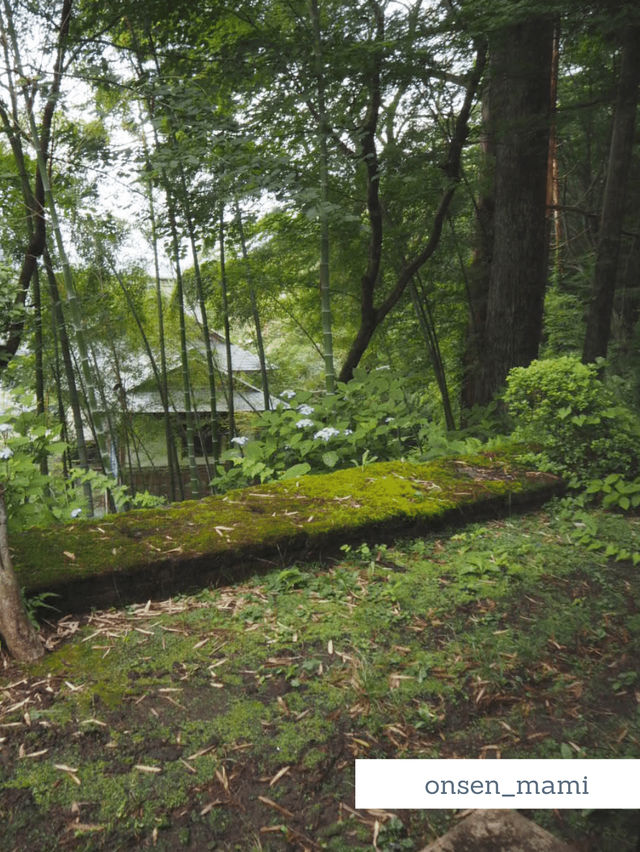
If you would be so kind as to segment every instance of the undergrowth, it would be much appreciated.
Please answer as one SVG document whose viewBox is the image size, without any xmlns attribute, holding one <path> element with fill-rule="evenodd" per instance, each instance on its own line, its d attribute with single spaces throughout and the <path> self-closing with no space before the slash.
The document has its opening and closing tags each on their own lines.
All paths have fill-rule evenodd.
<svg viewBox="0 0 640 852">
<path fill-rule="evenodd" d="M 70 849 L 177 848 L 258 849 L 279 850 L 313 844 L 326 850 L 370 849 L 374 838 L 380 850 L 419 849 L 447 828 L 452 812 L 408 811 L 386 814 L 353 811 L 354 757 L 639 757 L 640 583 L 632 557 L 640 551 L 640 524 L 637 518 L 555 500 L 543 512 L 383 546 L 345 544 L 341 560 L 330 565 L 296 564 L 274 569 L 243 584 L 119 612 L 99 613 L 36 666 L 3 681 L 2 758 L 6 782 L 0 800 L 4 832 L 0 848 L 55 848 L 51 832 L 66 838 Z M 622 852 L 636 848 L 635 812 L 592 815 L 577 810 L 535 813 L 549 829 L 586 849 Z"/>
</svg>

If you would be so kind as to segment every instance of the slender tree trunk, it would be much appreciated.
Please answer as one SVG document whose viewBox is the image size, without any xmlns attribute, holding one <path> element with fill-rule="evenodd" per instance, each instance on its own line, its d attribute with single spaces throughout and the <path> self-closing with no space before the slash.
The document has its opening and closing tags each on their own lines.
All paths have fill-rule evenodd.
<svg viewBox="0 0 640 852">
<path fill-rule="evenodd" d="M 60 259 L 66 291 L 66 295 L 73 321 L 75 336 L 80 356 L 80 361 L 87 392 L 89 407 L 96 422 L 96 436 L 104 470 L 109 471 L 109 459 L 104 440 L 103 419 L 99 411 L 86 343 L 82 326 L 82 317 L 77 301 L 77 293 L 63 237 L 56 204 L 49 176 L 47 161 L 48 156 L 51 121 L 56 107 L 59 94 L 72 6 L 71 0 L 64 0 L 58 38 L 55 67 L 51 92 L 45 108 L 41 131 L 38 130 L 33 109 L 33 101 L 28 86 L 23 83 L 23 95 L 27 110 L 27 117 L 31 141 L 36 154 L 37 167 L 49 213 L 51 227 Z M 10 39 L 16 71 L 23 81 L 29 79 L 24 70 L 10 5 L 7 0 L 3 0 L 7 24 L 3 29 Z"/>
<path fill-rule="evenodd" d="M 164 367 L 164 374 L 159 369 L 143 325 L 142 320 L 125 282 L 116 269 L 112 267 L 113 274 L 118 282 L 127 302 L 129 308 L 138 328 L 143 344 L 159 390 L 163 412 L 163 418 L 165 425 L 165 438 L 167 438 L 167 425 L 170 432 L 170 407 L 166 377 L 166 361 Z M 171 453 L 175 453 L 175 445 L 171 435 L 167 442 L 168 464 L 171 481 L 171 501 L 175 500 L 175 488 L 173 470 L 176 465 Z M 123 410 L 126 410 L 126 400 L 123 404 Z M 164 348 L 164 341 L 162 341 L 161 352 Z M 124 388 L 122 392 L 124 398 Z"/>
<path fill-rule="evenodd" d="M 590 363 L 601 357 L 606 357 L 609 341 L 614 297 L 616 288 L 621 234 L 624 219 L 626 190 L 631 162 L 640 82 L 640 26 L 628 28 L 625 34 L 622 49 L 621 66 L 613 122 L 607 173 L 597 247 L 596 264 L 591 294 L 582 358 L 584 363 Z"/>
<path fill-rule="evenodd" d="M 224 236 L 224 206 L 220 213 L 219 229 L 220 263 L 221 275 L 220 279 L 223 310 L 227 371 L 227 384 L 229 431 L 229 437 L 232 438 L 236 433 L 234 402 L 233 366 L 231 348 L 229 314 L 225 259 Z"/>
<path fill-rule="evenodd" d="M 76 438 L 79 462 L 83 470 L 88 471 L 89 467 L 80 400 L 77 388 L 72 356 L 57 282 L 48 249 L 44 248 L 43 259 L 48 282 L 53 316 L 59 339 L 71 407 Z M 92 517 L 94 508 L 91 486 L 88 482 L 83 486 L 88 505 L 88 514 Z"/>
<path fill-rule="evenodd" d="M 192 405 L 192 394 L 188 358 L 184 304 L 183 280 L 180 262 L 180 249 L 172 195 L 168 188 L 168 183 L 165 176 L 164 178 L 168 212 L 176 272 L 177 292 L 180 332 L 180 345 L 186 425 L 187 450 L 189 463 L 191 496 L 196 499 L 200 496 L 200 486 L 194 448 L 194 425 Z"/>
<path fill-rule="evenodd" d="M 10 653 L 19 661 L 28 662 L 38 659 L 44 655 L 44 645 L 40 642 L 37 632 L 29 620 L 21 599 L 20 588 L 13 568 L 8 541 L 8 524 L 4 485 L 0 483 L 0 633 Z"/>
<path fill-rule="evenodd" d="M 364 163 L 367 177 L 367 204 L 370 226 L 370 234 L 367 269 L 361 279 L 360 307 L 361 311 L 360 325 L 340 371 L 339 381 L 348 382 L 369 344 L 376 329 L 403 296 L 408 285 L 414 276 L 432 256 L 438 247 L 445 218 L 459 182 L 462 149 L 468 133 L 468 122 L 475 95 L 485 66 L 486 48 L 484 44 L 478 44 L 475 64 L 469 75 L 464 97 L 449 146 L 447 160 L 442 166 L 448 182 L 434 216 L 429 238 L 424 246 L 405 266 L 399 273 L 392 289 L 379 306 L 375 305 L 375 290 L 379 279 L 383 242 L 383 217 L 379 186 L 380 174 L 377 156 L 376 137 L 381 100 L 380 80 L 381 70 L 380 59 L 374 66 L 370 82 L 370 97 L 367 115 L 360 135 L 361 157 Z M 384 34 L 383 24 L 379 21 L 377 38 L 382 41 Z M 377 14 L 381 13 L 376 3 Z"/>
<path fill-rule="evenodd" d="M 451 431 L 455 429 L 455 423 L 446 378 L 446 374 L 440 348 L 435 324 L 428 297 L 421 282 L 419 292 L 415 282 L 411 281 L 409 290 L 419 323 L 429 354 L 441 397 L 447 429 Z"/>
<path fill-rule="evenodd" d="M 546 188 L 548 159 L 553 21 L 539 18 L 503 29 L 495 35 L 492 45 L 491 75 L 493 120 L 496 137 L 494 237 L 484 339 L 484 365 L 475 399 L 482 404 L 489 402 L 502 385 L 509 370 L 515 366 L 525 366 L 537 357 L 542 328 L 543 307 L 547 276 L 548 240 L 546 213 Z"/>
<path fill-rule="evenodd" d="M 155 286 L 160 358 L 160 367 L 159 388 L 163 404 L 165 439 L 169 476 L 170 498 L 171 502 L 176 500 L 178 486 L 182 499 L 184 495 L 178 457 L 170 420 L 165 337 L 164 330 L 164 314 L 157 240 L 157 232 L 155 212 L 153 197 L 153 186 L 150 179 L 147 183 L 152 244 L 154 263 Z M 150 164 L 146 144 L 144 144 L 145 164 L 146 168 L 150 171 Z"/>
<path fill-rule="evenodd" d="M 329 263 L 330 257 L 329 226 L 329 217 L 328 213 L 329 197 L 328 138 L 329 132 L 326 109 L 320 14 L 317 0 L 309 0 L 309 9 L 313 34 L 313 49 L 314 69 L 317 97 L 319 164 L 320 172 L 320 255 L 319 276 L 323 341 L 323 353 L 325 365 L 325 382 L 327 393 L 335 393 L 336 380 L 334 367 Z"/>
<path fill-rule="evenodd" d="M 258 352 L 262 382 L 263 397 L 265 410 L 270 410 L 269 380 L 262 333 L 262 328 L 251 266 L 251 262 L 248 254 L 242 218 L 238 202 L 236 198 L 235 206 L 237 223 L 240 237 L 242 254 L 245 267 L 248 287 L 256 337 L 256 344 Z"/>
<path fill-rule="evenodd" d="M 56 392 L 57 413 L 58 419 L 61 425 L 61 437 L 66 446 L 66 448 L 62 456 L 63 478 L 65 481 L 68 477 L 70 468 L 72 467 L 69 432 L 63 395 L 61 378 L 60 355 L 59 349 L 57 323 L 55 312 L 52 305 L 51 314 L 51 323 L 53 347 L 53 361 L 51 366 L 55 382 Z"/>
<path fill-rule="evenodd" d="M 182 195 L 182 206 L 188 233 L 192 255 L 197 296 L 201 315 L 203 340 L 205 348 L 209 389 L 210 417 L 214 470 L 220 454 L 219 429 L 215 381 L 215 367 L 208 322 L 208 317 L 196 242 L 194 225 L 191 215 L 190 205 L 184 173 L 181 167 L 180 172 Z M 207 471 L 210 479 L 212 478 L 211 472 Z"/>
</svg>

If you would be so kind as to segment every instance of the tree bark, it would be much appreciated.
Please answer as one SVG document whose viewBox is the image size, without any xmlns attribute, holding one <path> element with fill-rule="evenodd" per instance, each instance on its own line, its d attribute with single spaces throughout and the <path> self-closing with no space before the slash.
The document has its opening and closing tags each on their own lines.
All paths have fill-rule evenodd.
<svg viewBox="0 0 640 852">
<path fill-rule="evenodd" d="M 626 188 L 631 164 L 640 82 L 640 26 L 628 28 L 624 37 L 620 73 L 614 113 L 607 173 L 596 255 L 596 264 L 592 288 L 582 358 L 584 364 L 606 356 L 609 342 L 614 298 L 616 287 L 621 235 L 624 218 Z"/>
<path fill-rule="evenodd" d="M 367 204 L 370 226 L 370 236 L 367 268 L 361 280 L 361 315 L 360 326 L 343 363 L 339 377 L 339 382 L 348 382 L 352 377 L 377 328 L 402 297 L 410 281 L 435 252 L 439 243 L 445 218 L 459 181 L 462 150 L 468 134 L 468 120 L 485 64 L 486 48 L 484 43 L 477 45 L 476 62 L 468 77 L 464 100 L 457 117 L 446 160 L 441 167 L 449 181 L 434 216 L 429 238 L 421 251 L 408 261 L 397 277 L 394 285 L 379 306 L 375 306 L 375 290 L 379 281 L 383 244 L 383 212 L 379 189 L 380 177 L 376 144 L 376 132 L 381 101 L 380 84 L 381 66 L 375 65 L 370 85 L 370 104 L 361 134 L 361 157 L 365 164 L 367 179 Z M 384 33 L 381 28 L 377 38 L 382 39 Z"/>
<path fill-rule="evenodd" d="M 314 77 L 316 85 L 318 124 L 317 128 L 321 194 L 319 219 L 320 225 L 320 255 L 319 278 L 323 340 L 323 353 L 325 365 L 325 385 L 327 393 L 331 394 L 335 392 L 335 373 L 333 351 L 332 318 L 330 290 L 330 254 L 328 206 L 329 202 L 329 175 L 327 139 L 329 134 L 325 98 L 325 81 L 324 77 L 320 14 L 317 0 L 309 0 L 309 7 L 313 36 Z"/>
<path fill-rule="evenodd" d="M 226 358 L 228 416 L 229 440 L 236 435 L 233 371 L 230 331 L 230 325 L 228 299 L 225 258 L 224 219 L 224 203 L 220 209 L 219 232 L 220 270 L 220 280 L 222 303 Z"/>
<path fill-rule="evenodd" d="M 58 336 L 64 367 L 76 438 L 76 442 L 80 466 L 87 472 L 89 469 L 88 454 L 85 440 L 80 399 L 77 387 L 69 338 L 58 286 L 48 249 L 45 244 L 43 259 L 48 282 L 52 313 L 52 321 Z M 94 507 L 91 484 L 86 482 L 83 487 L 88 506 L 87 509 L 89 517 L 93 516 Z"/>
<path fill-rule="evenodd" d="M 19 585 L 14 571 L 9 549 L 6 505 L 4 498 L 4 485 L 0 485 L 0 633 L 11 655 L 21 662 L 28 662 L 38 659 L 44 655 L 44 647 L 39 638 L 37 632 L 29 620 L 22 601 Z"/>
<path fill-rule="evenodd" d="M 244 265 L 249 293 L 256 338 L 256 344 L 260 365 L 264 406 L 265 411 L 271 409 L 268 372 L 262 332 L 262 326 L 251 265 L 246 242 L 242 217 L 237 198 L 235 198 L 235 207 L 236 221 L 238 228 Z"/>
<path fill-rule="evenodd" d="M 542 329 L 543 304 L 547 278 L 548 234 L 546 215 L 546 192 L 549 137 L 553 20 L 537 18 L 502 29 L 494 36 L 491 45 L 491 104 L 493 112 L 492 124 L 495 131 L 495 204 L 493 224 L 493 242 L 485 329 L 483 334 L 484 356 L 481 361 L 474 396 L 476 403 L 486 404 L 493 398 L 502 385 L 509 370 L 515 366 L 526 366 L 537 356 Z"/>
<path fill-rule="evenodd" d="M 183 282 L 180 260 L 180 248 L 174 206 L 174 199 L 169 188 L 169 182 L 164 171 L 162 176 L 167 202 L 167 209 L 173 250 L 176 278 L 177 305 L 179 313 L 181 365 L 183 384 L 184 404 L 186 423 L 186 430 L 187 450 L 190 474 L 191 498 L 198 499 L 200 495 L 200 486 L 194 448 L 194 417 L 192 401 L 192 390 L 189 366 L 186 331 Z"/>
</svg>

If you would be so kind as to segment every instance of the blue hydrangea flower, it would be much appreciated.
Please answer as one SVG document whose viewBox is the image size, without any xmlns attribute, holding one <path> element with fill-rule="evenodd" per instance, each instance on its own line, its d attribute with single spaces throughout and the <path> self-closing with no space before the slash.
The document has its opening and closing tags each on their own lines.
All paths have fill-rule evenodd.
<svg viewBox="0 0 640 852">
<path fill-rule="evenodd" d="M 313 407 L 306 404 L 302 404 L 297 407 L 297 409 L 300 413 L 306 416 L 311 415 L 314 411 Z"/>
<path fill-rule="evenodd" d="M 7 460 L 11 458 L 14 454 L 12 450 L 8 447 L 3 447 L 5 448 L 0 449 L 0 459 L 5 460 Z"/>
<path fill-rule="evenodd" d="M 239 446 L 243 447 L 244 446 L 248 443 L 249 439 L 247 436 L 238 436 L 231 438 L 231 443 L 235 443 Z"/>
<path fill-rule="evenodd" d="M 296 428 L 301 429 L 301 428 L 312 427 L 314 426 L 314 421 L 308 418 L 303 418 L 296 422 Z"/>
</svg>

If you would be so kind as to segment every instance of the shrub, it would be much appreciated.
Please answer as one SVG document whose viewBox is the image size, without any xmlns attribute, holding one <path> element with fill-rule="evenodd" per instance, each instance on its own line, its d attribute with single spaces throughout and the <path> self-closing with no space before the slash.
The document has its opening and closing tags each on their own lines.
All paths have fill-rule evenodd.
<svg viewBox="0 0 640 852">
<path fill-rule="evenodd" d="M 110 477 L 93 470 L 70 469 L 68 478 L 64 478 L 60 459 L 67 446 L 60 438 L 60 426 L 48 423 L 45 415 L 35 414 L 33 395 L 18 389 L 12 393 L 8 410 L 0 412 L 0 481 L 5 491 L 5 498 L 11 529 L 15 530 L 67 521 L 87 513 L 87 504 L 82 485 L 88 482 L 96 493 L 109 490 L 116 504 L 122 508 L 149 508 L 165 504 L 165 500 L 145 492 L 130 496 L 127 486 L 118 484 Z M 49 475 L 41 473 L 39 464 L 44 457 L 48 459 Z"/>
<path fill-rule="evenodd" d="M 515 368 L 509 372 L 504 400 L 510 414 L 516 421 L 514 437 L 538 446 L 537 461 L 544 469 L 575 477 L 580 482 L 615 472 L 638 473 L 638 443 L 640 439 L 640 422 L 630 409 L 618 403 L 609 389 L 600 381 L 596 365 L 584 365 L 576 357 L 564 356 L 557 358 L 532 362 L 528 367 Z"/>
<path fill-rule="evenodd" d="M 428 420 L 426 401 L 418 394 L 408 392 L 402 380 L 383 367 L 369 372 L 359 367 L 348 384 L 339 383 L 335 394 L 316 397 L 309 392 L 291 393 L 289 407 L 279 406 L 276 410 L 262 413 L 254 438 L 243 437 L 232 439 L 239 445 L 223 453 L 213 485 L 219 492 L 257 482 L 297 477 L 309 473 L 325 472 L 354 465 L 365 466 L 369 463 L 410 457 L 420 460 L 477 449 L 481 442 L 460 439 L 447 434 L 442 427 Z"/>
</svg>

